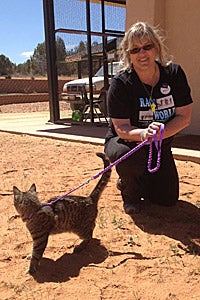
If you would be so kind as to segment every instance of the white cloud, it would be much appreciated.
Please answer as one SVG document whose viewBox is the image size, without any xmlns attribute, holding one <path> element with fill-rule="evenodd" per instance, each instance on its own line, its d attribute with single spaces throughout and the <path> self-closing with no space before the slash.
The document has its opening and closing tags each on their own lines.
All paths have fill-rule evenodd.
<svg viewBox="0 0 200 300">
<path fill-rule="evenodd" d="M 73 49 L 79 45 L 65 45 L 66 50 L 70 50 Z"/>
<path fill-rule="evenodd" d="M 22 51 L 21 56 L 24 56 L 26 58 L 30 58 L 30 56 L 32 56 L 34 52 L 35 51 L 25 51 L 27 52 L 23 52 Z"/>
</svg>

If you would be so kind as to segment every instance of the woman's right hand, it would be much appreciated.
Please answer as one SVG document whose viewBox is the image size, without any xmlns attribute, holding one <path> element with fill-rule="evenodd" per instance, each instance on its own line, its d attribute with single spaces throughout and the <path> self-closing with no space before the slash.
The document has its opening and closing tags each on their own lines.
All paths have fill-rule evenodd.
<svg viewBox="0 0 200 300">
<path fill-rule="evenodd" d="M 148 127 L 141 132 L 141 140 L 143 141 L 149 138 L 153 138 L 154 133 L 156 132 L 157 136 L 157 139 L 159 139 L 160 135 L 160 128 L 162 124 L 163 123 L 157 122 L 152 122 Z"/>
</svg>

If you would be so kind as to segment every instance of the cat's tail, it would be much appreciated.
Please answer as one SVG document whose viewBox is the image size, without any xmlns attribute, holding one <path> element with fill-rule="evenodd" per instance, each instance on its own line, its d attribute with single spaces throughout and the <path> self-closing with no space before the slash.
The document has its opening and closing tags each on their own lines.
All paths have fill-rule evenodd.
<svg viewBox="0 0 200 300">
<path fill-rule="evenodd" d="M 95 187 L 91 193 L 90 196 L 94 202 L 97 202 L 99 199 L 110 178 L 111 174 L 111 169 L 110 169 L 104 173 L 103 174 Z M 96 155 L 102 159 L 104 163 L 104 168 L 105 168 L 110 165 L 109 159 L 106 157 L 104 153 L 96 153 Z"/>
</svg>

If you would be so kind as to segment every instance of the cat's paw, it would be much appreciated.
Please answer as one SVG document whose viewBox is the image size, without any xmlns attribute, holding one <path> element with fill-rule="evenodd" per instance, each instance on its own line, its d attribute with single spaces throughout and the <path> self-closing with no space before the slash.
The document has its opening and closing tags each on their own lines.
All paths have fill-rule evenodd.
<svg viewBox="0 0 200 300">
<path fill-rule="evenodd" d="M 83 249 L 81 247 L 77 246 L 76 246 L 73 251 L 74 254 L 79 254 Z"/>
<path fill-rule="evenodd" d="M 39 264 L 39 260 L 33 257 L 31 257 L 31 260 L 28 272 L 31 276 L 32 275 L 38 270 Z"/>
<path fill-rule="evenodd" d="M 84 250 L 87 246 L 90 240 L 85 240 L 83 241 L 78 245 L 74 248 L 73 253 L 76 254 L 77 254 Z"/>
<path fill-rule="evenodd" d="M 26 257 L 27 260 L 31 260 L 32 256 L 32 254 L 28 254 Z"/>
<path fill-rule="evenodd" d="M 38 269 L 38 266 L 35 266 L 31 265 L 27 271 L 27 275 L 28 274 L 32 275 L 35 274 Z"/>
</svg>

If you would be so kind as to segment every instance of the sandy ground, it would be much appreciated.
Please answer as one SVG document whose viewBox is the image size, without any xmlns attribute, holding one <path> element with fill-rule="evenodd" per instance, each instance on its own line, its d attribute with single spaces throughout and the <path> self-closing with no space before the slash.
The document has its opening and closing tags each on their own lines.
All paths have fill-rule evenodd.
<svg viewBox="0 0 200 300">
<path fill-rule="evenodd" d="M 27 256 L 32 251 L 32 242 L 29 234 L 14 208 L 13 203 L 12 186 L 15 185 L 24 191 L 35 181 L 41 202 L 45 202 L 52 196 L 64 194 L 101 170 L 103 166 L 100 159 L 94 153 L 103 151 L 103 147 L 95 145 L 53 140 L 46 138 L 0 133 L 1 154 L 0 165 L 1 178 L 0 185 L 0 198 L 1 204 L 0 211 L 0 300 L 16 299 L 25 300 L 29 299 L 58 300 L 64 299 L 77 300 L 81 299 L 94 300 L 108 299 L 141 300 L 194 300 L 200 299 L 200 196 L 199 182 L 200 165 L 190 162 L 176 161 L 180 179 L 180 200 L 177 206 L 173 208 L 166 208 L 150 205 L 144 207 L 143 211 L 133 219 L 123 212 L 120 194 L 116 187 L 117 174 L 113 168 L 110 181 L 99 202 L 99 211 L 94 232 L 94 239 L 81 254 L 73 254 L 73 249 L 80 241 L 76 235 L 67 233 L 51 236 L 46 249 L 39 269 L 34 278 L 26 273 L 29 263 Z M 95 179 L 87 185 L 76 191 L 77 195 L 88 195 L 96 183 Z M 21 111 L 21 106 L 12 107 L 12 112 Z M 36 110 L 44 110 L 49 108 L 44 104 Z M 1 107 L 1 113 L 5 112 L 9 107 Z M 24 111 L 32 109 L 23 105 Z"/>
</svg>

